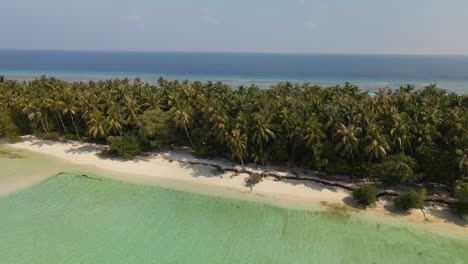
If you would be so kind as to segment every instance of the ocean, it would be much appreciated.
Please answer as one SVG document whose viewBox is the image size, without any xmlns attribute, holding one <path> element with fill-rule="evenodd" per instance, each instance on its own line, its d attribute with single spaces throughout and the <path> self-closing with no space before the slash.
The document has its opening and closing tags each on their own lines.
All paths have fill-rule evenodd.
<svg viewBox="0 0 468 264">
<path fill-rule="evenodd" d="M 71 81 L 99 80 L 109 78 L 138 77 L 153 84 L 160 76 L 169 79 L 199 81 L 222 81 L 235 88 L 241 85 L 247 86 L 253 84 L 265 89 L 280 81 L 305 82 L 327 86 L 342 84 L 348 82 L 358 85 L 364 90 L 374 92 L 381 88 L 395 89 L 403 85 L 412 84 L 419 88 L 433 83 L 451 92 L 464 93 L 468 92 L 468 56 L 425 56 L 393 55 L 335 55 L 313 54 L 278 54 L 256 53 L 200 53 L 178 52 L 113 52 L 91 51 L 43 51 L 21 50 L 0 50 L 0 75 L 4 75 L 11 79 L 29 80 L 41 75 L 53 76 Z"/>
</svg>

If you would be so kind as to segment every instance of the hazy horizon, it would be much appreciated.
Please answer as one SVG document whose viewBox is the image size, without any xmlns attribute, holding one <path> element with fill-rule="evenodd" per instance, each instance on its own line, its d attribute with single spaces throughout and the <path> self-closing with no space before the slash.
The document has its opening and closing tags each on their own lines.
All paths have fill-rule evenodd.
<svg viewBox="0 0 468 264">
<path fill-rule="evenodd" d="M 114 53 L 176 53 L 209 54 L 260 54 L 283 55 L 314 55 L 318 56 L 322 55 L 331 56 L 397 56 L 406 57 L 404 56 L 412 57 L 410 56 L 419 57 L 468 57 L 468 54 L 437 54 L 397 53 L 338 53 L 316 52 L 275 52 L 253 51 L 213 51 L 205 50 L 196 51 L 184 50 L 180 51 L 176 50 L 131 50 L 109 49 L 58 49 L 52 48 L 50 49 L 46 48 L 42 49 L 32 48 L 0 48 L 0 51 L 27 51 L 50 52 L 92 52 L 107 53 L 105 52 Z"/>
</svg>

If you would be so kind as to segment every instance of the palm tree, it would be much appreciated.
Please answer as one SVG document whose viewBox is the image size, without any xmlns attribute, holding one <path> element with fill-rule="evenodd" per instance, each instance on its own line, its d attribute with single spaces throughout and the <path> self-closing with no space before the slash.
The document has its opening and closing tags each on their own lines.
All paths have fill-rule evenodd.
<svg viewBox="0 0 468 264">
<path fill-rule="evenodd" d="M 24 102 L 23 100 L 22 112 L 26 114 L 29 120 L 37 122 L 39 122 L 42 128 L 45 133 L 48 133 L 48 129 L 44 122 L 43 114 L 33 101 L 25 100 Z"/>
<path fill-rule="evenodd" d="M 388 144 L 385 140 L 381 138 L 379 138 L 372 140 L 372 141 L 367 147 L 366 145 L 365 151 L 368 157 L 369 157 L 369 161 L 372 161 L 375 157 L 375 160 L 378 160 L 382 159 L 386 157 L 389 150 L 390 150 L 390 146 Z"/>
<path fill-rule="evenodd" d="M 90 114 L 90 118 L 87 124 L 88 124 L 89 130 L 88 128 L 88 132 L 93 138 L 104 137 L 104 139 L 107 135 L 106 125 L 106 121 L 104 117 L 100 112 L 96 111 L 95 111 Z"/>
<path fill-rule="evenodd" d="M 62 114 L 65 104 L 64 102 L 58 99 L 56 99 L 46 98 L 48 107 L 54 110 L 62 126 L 65 133 L 66 134 L 68 134 L 67 130 L 62 118 Z"/>
<path fill-rule="evenodd" d="M 123 127 L 126 123 L 124 119 L 122 108 L 121 106 L 117 104 L 113 104 L 109 110 L 107 114 L 108 114 L 106 120 L 107 129 L 105 130 L 112 132 L 117 135 L 122 135 Z"/>
<path fill-rule="evenodd" d="M 358 152 L 359 142 L 358 136 L 361 132 L 361 128 L 355 127 L 357 126 L 351 125 L 345 126 L 344 124 L 340 124 L 335 134 L 339 138 L 339 142 L 334 149 L 337 151 L 341 151 L 341 155 L 345 156 L 352 160 L 353 166 L 355 166 L 355 156 Z"/>
<path fill-rule="evenodd" d="M 229 135 L 227 141 L 228 145 L 231 150 L 233 160 L 234 159 L 238 159 L 241 163 L 242 167 L 244 167 L 243 156 L 247 155 L 246 154 L 247 148 L 247 142 L 248 138 L 247 135 L 242 133 L 240 129 L 233 129 Z"/>
<path fill-rule="evenodd" d="M 320 144 L 322 140 L 326 137 L 325 133 L 323 131 L 323 126 L 318 120 L 317 116 L 314 113 L 306 122 L 306 132 L 304 138 L 306 146 L 310 148 L 317 144 Z"/>
<path fill-rule="evenodd" d="M 64 102 L 63 109 L 63 114 L 67 115 L 68 114 L 72 121 L 72 123 L 77 137 L 81 142 L 81 138 L 78 132 L 78 131 L 74 117 L 76 113 L 76 108 L 74 104 L 76 102 L 76 98 L 71 97 L 73 96 L 73 95 L 71 90 L 67 89 L 66 88 L 63 95 L 64 99 L 63 104 Z"/>
<path fill-rule="evenodd" d="M 404 152 L 407 148 L 411 149 L 411 142 L 414 137 L 412 130 L 412 122 L 409 116 L 405 113 L 398 113 L 393 115 L 392 116 L 392 127 L 390 131 L 390 136 L 393 140 L 393 144 L 398 147 L 399 152 Z"/>
<path fill-rule="evenodd" d="M 183 128 L 190 143 L 193 150 L 195 150 L 194 144 L 193 143 L 188 131 L 187 126 L 189 126 L 189 125 L 191 121 L 191 109 L 187 107 L 184 109 L 173 107 L 172 109 L 174 117 L 174 120 L 176 128 Z"/>
<path fill-rule="evenodd" d="M 275 133 L 270 129 L 270 125 L 267 119 L 266 121 L 263 114 L 262 116 L 262 113 L 257 113 L 253 115 L 252 135 L 254 140 L 256 144 L 260 145 L 260 158 L 262 165 L 265 165 L 265 159 L 264 148 L 263 144 L 268 143 L 270 139 L 275 139 Z"/>
</svg>

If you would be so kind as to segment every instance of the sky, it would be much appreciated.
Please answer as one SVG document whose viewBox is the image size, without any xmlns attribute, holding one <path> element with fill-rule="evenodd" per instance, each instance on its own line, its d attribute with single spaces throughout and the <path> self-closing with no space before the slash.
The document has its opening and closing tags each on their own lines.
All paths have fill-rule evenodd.
<svg viewBox="0 0 468 264">
<path fill-rule="evenodd" d="M 142 51 L 228 52 L 309 53 L 382 54 L 459 54 L 468 55 L 468 1 L 464 0 L 230 0 L 37 0 L 0 0 L 0 23 L 2 29 L 0 33 L 0 48 L 13 49 L 107 50 Z"/>
</svg>

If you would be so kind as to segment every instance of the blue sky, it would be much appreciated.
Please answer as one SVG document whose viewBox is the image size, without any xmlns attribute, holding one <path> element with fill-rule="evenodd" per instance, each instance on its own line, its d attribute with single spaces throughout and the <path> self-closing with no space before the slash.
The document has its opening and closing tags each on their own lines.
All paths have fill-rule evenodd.
<svg viewBox="0 0 468 264">
<path fill-rule="evenodd" d="M 53 0 L 1 0 L 0 23 L 2 27 L 0 38 L 0 48 L 37 49 L 94 50 L 163 51 L 198 51 L 332 53 L 401 54 L 468 54 L 468 1 L 464 0 L 260 0 Z"/>
</svg>

